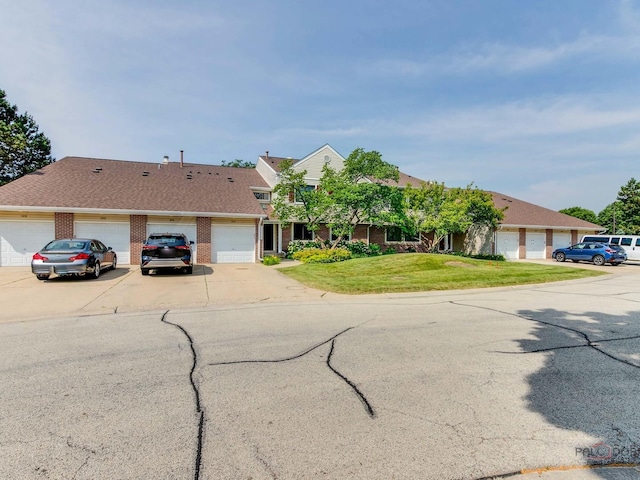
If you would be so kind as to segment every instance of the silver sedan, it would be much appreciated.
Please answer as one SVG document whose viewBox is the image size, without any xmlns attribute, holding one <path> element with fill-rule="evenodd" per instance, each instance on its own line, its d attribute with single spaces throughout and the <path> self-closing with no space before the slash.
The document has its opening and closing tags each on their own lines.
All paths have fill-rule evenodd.
<svg viewBox="0 0 640 480">
<path fill-rule="evenodd" d="M 31 264 L 32 271 L 39 280 L 46 280 L 53 274 L 61 276 L 74 275 L 90 276 L 97 279 L 103 269 L 116 269 L 117 259 L 116 254 L 111 248 L 106 246 L 101 241 L 94 239 L 68 238 L 55 240 L 49 243 L 33 256 Z"/>
</svg>

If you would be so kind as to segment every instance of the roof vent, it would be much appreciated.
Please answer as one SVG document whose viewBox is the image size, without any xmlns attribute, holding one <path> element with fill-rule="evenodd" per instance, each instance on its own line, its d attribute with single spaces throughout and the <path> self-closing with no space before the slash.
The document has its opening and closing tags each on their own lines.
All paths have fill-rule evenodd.
<svg viewBox="0 0 640 480">
<path fill-rule="evenodd" d="M 101 168 L 97 168 L 93 170 L 92 169 L 92 173 L 101 173 L 102 169 Z"/>
<path fill-rule="evenodd" d="M 149 176 L 149 172 L 147 171 L 143 171 L 142 176 Z"/>
<path fill-rule="evenodd" d="M 191 179 L 193 178 L 191 174 L 187 174 L 186 177 L 187 179 Z"/>
<path fill-rule="evenodd" d="M 169 156 L 165 155 L 163 158 L 163 159 L 162 163 L 166 165 L 167 164 L 169 163 Z"/>
<path fill-rule="evenodd" d="M 234 182 L 233 178 L 231 177 L 227 177 L 227 180 L 230 182 Z"/>
</svg>

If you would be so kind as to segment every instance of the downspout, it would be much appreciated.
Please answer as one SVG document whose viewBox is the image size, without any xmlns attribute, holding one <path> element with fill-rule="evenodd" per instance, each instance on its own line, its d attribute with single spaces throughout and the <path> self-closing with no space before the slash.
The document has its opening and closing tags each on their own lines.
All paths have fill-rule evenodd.
<svg viewBox="0 0 640 480">
<path fill-rule="evenodd" d="M 264 250 L 263 241 L 263 230 L 264 218 L 260 216 L 258 227 L 258 253 L 259 251 L 258 258 L 261 263 L 263 260 L 263 248 Z"/>
</svg>

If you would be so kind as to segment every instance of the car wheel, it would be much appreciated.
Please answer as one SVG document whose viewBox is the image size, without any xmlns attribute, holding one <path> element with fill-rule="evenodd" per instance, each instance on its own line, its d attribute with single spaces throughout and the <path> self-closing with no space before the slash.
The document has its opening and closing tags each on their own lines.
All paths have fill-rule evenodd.
<svg viewBox="0 0 640 480">
<path fill-rule="evenodd" d="M 144 275 L 144 276 L 149 275 L 149 269 L 141 269 L 141 274 Z"/>
<path fill-rule="evenodd" d="M 97 279 L 99 278 L 101 273 L 101 269 L 100 262 L 96 261 L 92 277 L 93 279 Z"/>
<path fill-rule="evenodd" d="M 605 258 L 601 255 L 597 255 L 592 258 L 594 265 L 599 266 L 603 266 L 605 263 Z"/>
<path fill-rule="evenodd" d="M 114 256 L 113 261 L 111 268 L 111 270 L 115 270 L 117 266 L 117 257 Z"/>
<path fill-rule="evenodd" d="M 49 275 L 47 274 L 37 274 L 36 276 L 38 280 L 44 281 L 49 279 Z"/>
<path fill-rule="evenodd" d="M 556 261 L 559 262 L 564 262 L 566 258 L 566 255 L 562 252 L 558 252 L 556 255 Z"/>
</svg>

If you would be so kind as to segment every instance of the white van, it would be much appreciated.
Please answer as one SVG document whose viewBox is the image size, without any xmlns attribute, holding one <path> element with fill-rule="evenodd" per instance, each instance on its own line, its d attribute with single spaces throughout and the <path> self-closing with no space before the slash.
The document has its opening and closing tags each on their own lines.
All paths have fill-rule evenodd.
<svg viewBox="0 0 640 480">
<path fill-rule="evenodd" d="M 583 235 L 581 242 L 600 242 L 613 244 L 623 247 L 627 254 L 628 260 L 635 261 L 640 261 L 640 236 L 634 235 L 614 235 L 601 234 L 597 235 Z"/>
</svg>

